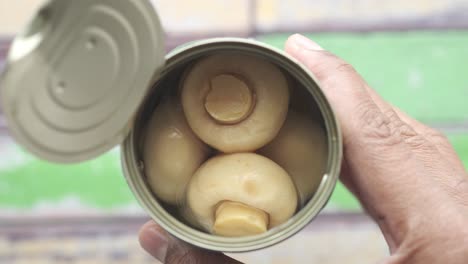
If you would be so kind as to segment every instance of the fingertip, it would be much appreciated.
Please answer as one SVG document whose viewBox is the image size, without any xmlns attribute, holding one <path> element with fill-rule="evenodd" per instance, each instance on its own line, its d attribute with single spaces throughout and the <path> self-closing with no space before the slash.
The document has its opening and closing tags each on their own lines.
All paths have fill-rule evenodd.
<svg viewBox="0 0 468 264">
<path fill-rule="evenodd" d="M 302 50 L 316 51 L 320 51 L 324 50 L 319 44 L 303 35 L 299 34 L 292 34 L 288 39 L 285 47 L 287 51 L 296 52 Z"/>
<path fill-rule="evenodd" d="M 152 221 L 150 221 L 143 225 L 139 232 L 139 241 L 142 248 L 154 257 L 160 261 L 164 261 L 167 252 L 169 241 L 168 234 L 158 225 Z"/>
<path fill-rule="evenodd" d="M 161 229 L 162 230 L 159 225 L 158 225 L 153 221 L 148 221 L 140 228 L 138 236 L 139 236 L 140 240 L 143 238 L 146 238 L 150 233 L 154 232 L 154 229 L 159 230 Z"/>
<path fill-rule="evenodd" d="M 297 51 L 298 47 L 295 43 L 295 39 L 298 34 L 294 34 L 294 35 L 289 36 L 285 44 L 285 51 L 289 53 L 290 54 L 295 55 L 293 54 Z"/>
<path fill-rule="evenodd" d="M 190 245 L 170 236 L 164 229 L 154 222 L 150 221 L 143 225 L 139 233 L 139 238 L 140 244 L 144 250 L 161 262 L 174 263 L 203 263 L 207 264 L 222 263 L 241 263 L 236 260 L 229 257 L 221 253 L 204 250 Z"/>
</svg>

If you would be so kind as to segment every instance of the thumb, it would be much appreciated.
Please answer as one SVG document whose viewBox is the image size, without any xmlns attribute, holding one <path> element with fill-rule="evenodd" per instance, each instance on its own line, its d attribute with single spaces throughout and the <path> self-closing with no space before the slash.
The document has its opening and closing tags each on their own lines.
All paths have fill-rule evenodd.
<svg viewBox="0 0 468 264">
<path fill-rule="evenodd" d="M 196 264 L 201 263 L 205 264 L 232 263 L 241 263 L 221 253 L 209 251 L 197 248 L 190 245 L 171 236 L 158 225 L 152 221 L 150 221 L 143 226 L 140 231 L 139 236 L 140 243 L 143 248 L 146 251 L 161 262 L 167 264 Z"/>
<path fill-rule="evenodd" d="M 336 113 L 342 127 L 345 144 L 357 136 L 361 136 L 362 127 L 369 127 L 369 122 L 373 123 L 374 117 L 380 116 L 382 112 L 371 97 L 366 83 L 351 65 L 340 58 L 322 48 L 316 43 L 301 35 L 297 34 L 290 37 L 286 44 L 286 51 L 311 70 L 323 87 L 323 91 L 333 107 Z"/>
<path fill-rule="evenodd" d="M 286 51 L 301 62 L 314 73 L 321 85 L 323 91 L 336 113 L 342 129 L 344 148 L 344 164 L 342 174 L 342 179 L 345 184 L 352 189 L 363 205 L 380 226 L 391 248 L 399 244 L 406 233 L 413 225 L 410 219 L 418 219 L 427 212 L 431 212 L 431 206 L 436 203 L 443 186 L 439 188 L 434 185 L 434 180 L 438 180 L 439 176 L 447 174 L 444 159 L 433 144 L 417 132 L 408 120 L 403 121 L 391 106 L 373 91 L 352 66 L 336 56 L 324 50 L 317 44 L 300 35 L 291 36 L 286 45 Z M 453 176 L 450 180 L 459 180 Z"/>
</svg>

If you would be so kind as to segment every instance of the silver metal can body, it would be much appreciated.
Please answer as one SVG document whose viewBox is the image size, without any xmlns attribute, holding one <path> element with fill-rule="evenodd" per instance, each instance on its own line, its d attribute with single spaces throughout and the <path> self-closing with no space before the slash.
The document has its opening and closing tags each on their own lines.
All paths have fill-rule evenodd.
<svg viewBox="0 0 468 264">
<path fill-rule="evenodd" d="M 319 214 L 329 199 L 336 185 L 339 175 L 342 157 L 342 141 L 339 126 L 332 109 L 321 90 L 318 82 L 311 72 L 296 60 L 287 54 L 268 45 L 252 40 L 232 38 L 220 38 L 203 40 L 189 43 L 182 46 L 170 53 L 166 58 L 166 66 L 156 78 L 153 86 L 150 90 L 135 117 L 131 131 L 122 146 L 122 164 L 127 183 L 139 202 L 156 222 L 173 235 L 182 240 L 199 247 L 215 251 L 230 252 L 242 252 L 256 250 L 273 245 L 292 236 L 306 226 L 313 218 Z M 193 228 L 185 224 L 167 210 L 155 197 L 145 179 L 144 170 L 144 164 L 141 153 L 144 126 L 161 97 L 167 87 L 163 82 L 177 82 L 184 69 L 188 67 L 194 60 L 218 52 L 238 52 L 261 57 L 277 65 L 297 83 L 306 94 L 310 95 L 323 123 L 326 132 L 328 151 L 326 169 L 318 189 L 313 196 L 292 218 L 282 225 L 261 235 L 249 237 L 233 238 L 211 235 Z M 171 87 L 177 87 L 177 83 L 172 83 Z"/>
</svg>

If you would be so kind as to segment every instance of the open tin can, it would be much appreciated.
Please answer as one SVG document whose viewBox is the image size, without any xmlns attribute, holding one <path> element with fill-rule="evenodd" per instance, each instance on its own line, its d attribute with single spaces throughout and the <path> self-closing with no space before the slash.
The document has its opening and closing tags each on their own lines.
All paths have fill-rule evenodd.
<svg viewBox="0 0 468 264">
<path fill-rule="evenodd" d="M 334 114 L 312 73 L 296 60 L 282 51 L 256 41 L 236 38 L 214 38 L 188 43 L 164 56 L 164 45 L 163 32 L 155 10 L 149 0 L 84 0 L 76 1 L 53 0 L 47 2 L 39 11 L 25 31 L 16 38 L 11 47 L 6 67 L 0 81 L 3 110 L 11 133 L 18 143 L 40 158 L 53 162 L 64 163 L 74 163 L 92 159 L 121 144 L 122 166 L 127 182 L 137 199 L 156 222 L 173 235 L 193 245 L 210 250 L 229 252 L 241 252 L 255 250 L 270 246 L 290 237 L 308 224 L 325 206 L 333 191 L 339 176 L 342 156 L 342 144 L 340 130 Z M 312 197 L 286 222 L 260 235 L 235 238 L 212 235 L 192 227 L 184 222 L 153 194 L 146 179 L 142 154 L 146 124 L 165 94 L 178 87 L 185 71 L 199 59 L 210 55 L 225 52 L 237 52 L 245 55 L 259 57 L 277 66 L 287 77 L 291 86 L 295 87 L 290 100 L 314 119 L 319 122 L 326 132 L 326 147 L 324 171 L 320 184 Z"/>
</svg>

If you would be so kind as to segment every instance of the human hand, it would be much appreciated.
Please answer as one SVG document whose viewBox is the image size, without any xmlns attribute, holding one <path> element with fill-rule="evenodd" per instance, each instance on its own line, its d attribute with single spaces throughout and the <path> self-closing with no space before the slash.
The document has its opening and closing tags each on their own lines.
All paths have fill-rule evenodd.
<svg viewBox="0 0 468 264">
<path fill-rule="evenodd" d="M 382 262 L 386 264 L 407 263 L 448 263 L 455 264 L 467 263 L 468 257 L 468 175 L 457 155 L 444 135 L 418 122 L 383 100 L 362 78 L 352 66 L 323 49 L 315 43 L 300 35 L 291 36 L 286 45 L 286 51 L 307 66 L 319 80 L 326 95 L 337 115 L 342 129 L 344 144 L 344 158 L 341 179 L 360 201 L 365 209 L 380 227 L 389 246 L 391 256 Z M 140 241 L 143 248 L 163 263 L 240 263 L 222 254 L 206 251 L 190 246 L 172 237 L 151 221 L 143 227 L 140 233 Z"/>
</svg>

